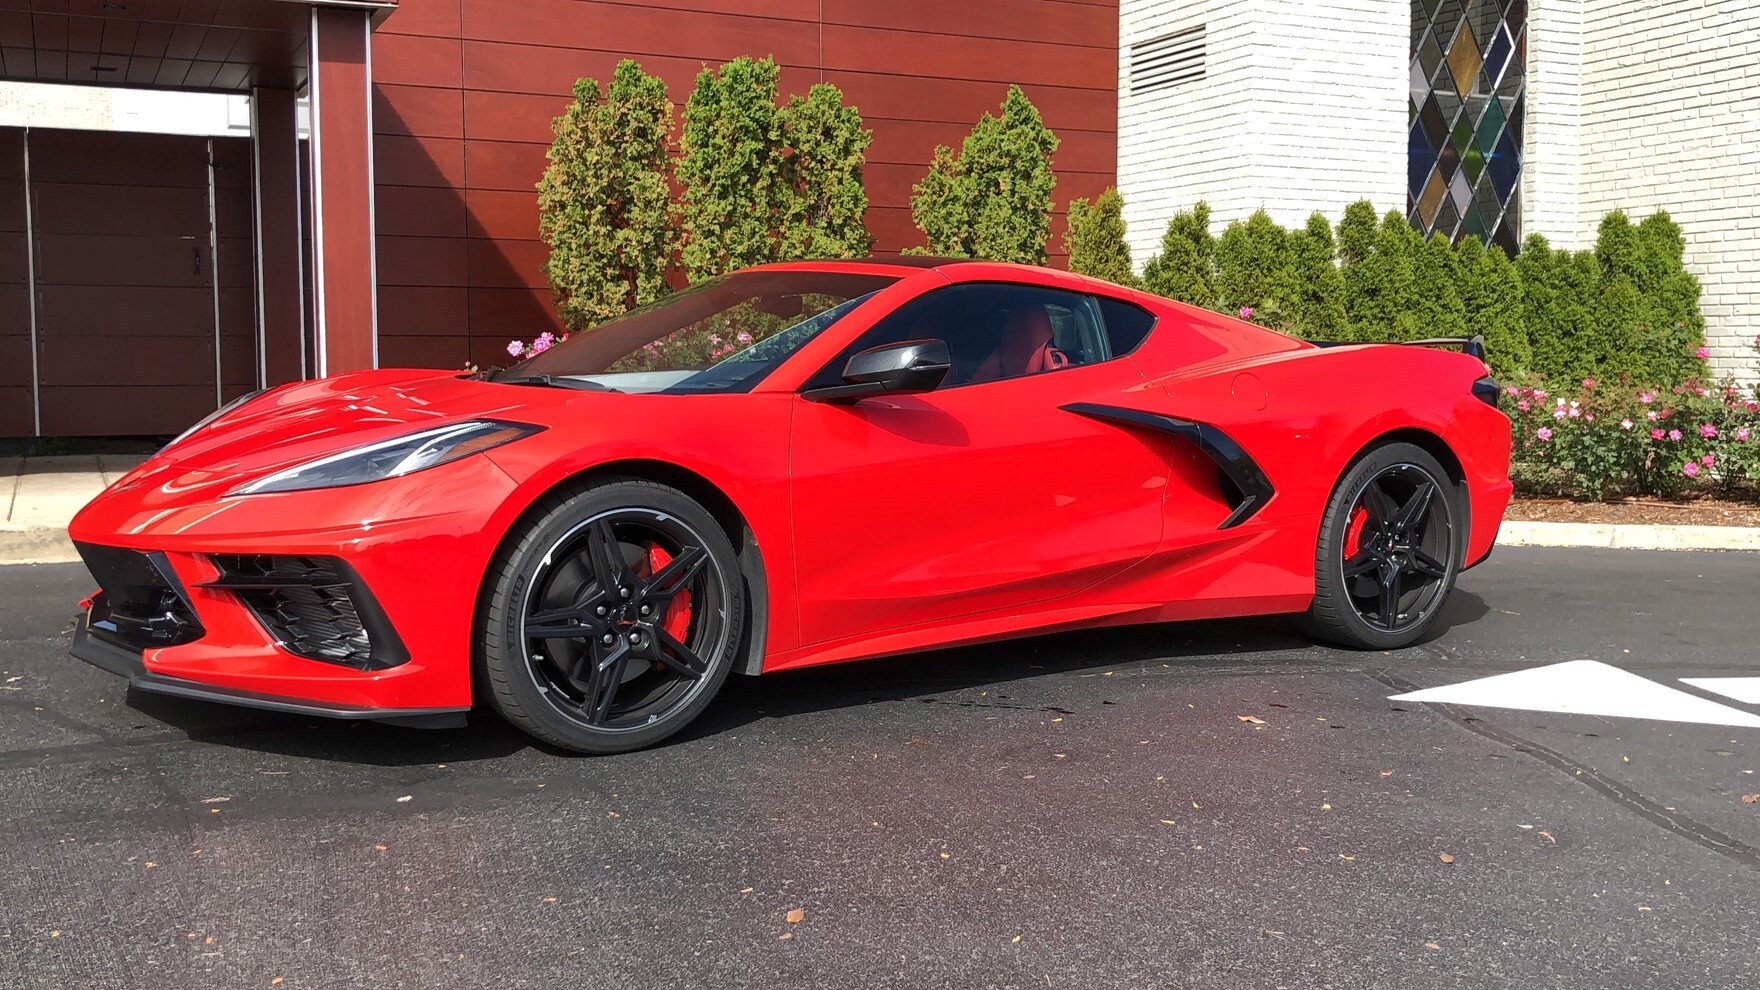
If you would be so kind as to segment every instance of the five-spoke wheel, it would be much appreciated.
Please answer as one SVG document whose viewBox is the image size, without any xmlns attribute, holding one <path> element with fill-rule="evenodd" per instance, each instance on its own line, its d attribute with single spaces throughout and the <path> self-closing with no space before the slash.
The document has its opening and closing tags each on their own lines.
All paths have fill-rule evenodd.
<svg viewBox="0 0 1760 990">
<path fill-rule="evenodd" d="M 682 727 L 706 705 L 734 662 L 746 608 L 737 562 L 725 533 L 704 509 L 672 489 L 643 481 L 615 481 L 557 502 L 504 557 L 486 621 L 484 666 L 496 706 L 511 720 L 557 745 L 588 752 L 615 752 L 647 746 Z"/>
<path fill-rule="evenodd" d="M 1316 558 L 1316 597 L 1308 617 L 1320 636 L 1352 647 L 1386 649 L 1406 645 L 1420 637 L 1432 622 L 1451 589 L 1460 564 L 1464 531 L 1458 519 L 1459 491 L 1436 459 L 1420 448 L 1406 444 L 1389 444 L 1371 452 L 1348 471 L 1335 491 L 1323 521 Z"/>
</svg>

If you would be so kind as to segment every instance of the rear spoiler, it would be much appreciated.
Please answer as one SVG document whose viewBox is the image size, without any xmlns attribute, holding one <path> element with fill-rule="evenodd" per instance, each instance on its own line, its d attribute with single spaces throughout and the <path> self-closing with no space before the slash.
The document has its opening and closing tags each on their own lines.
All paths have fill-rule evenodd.
<svg viewBox="0 0 1760 990">
<path fill-rule="evenodd" d="M 1485 362 L 1487 353 L 1483 335 L 1475 335 L 1470 337 L 1442 337 L 1405 341 L 1394 341 L 1386 343 L 1408 346 L 1458 347 L 1463 353 Z M 1365 343 L 1361 341 L 1339 341 L 1311 340 L 1308 343 L 1318 347 L 1346 346 Z"/>
<path fill-rule="evenodd" d="M 1484 338 L 1481 334 L 1468 337 L 1440 337 L 1390 343 L 1408 346 L 1457 347 L 1465 354 L 1478 360 L 1489 368 Z M 1472 384 L 1472 394 L 1492 407 L 1497 408 L 1502 388 L 1489 372 Z M 1342 346 L 1362 342 L 1342 341 L 1307 341 L 1317 347 L 1329 347 Z"/>
</svg>

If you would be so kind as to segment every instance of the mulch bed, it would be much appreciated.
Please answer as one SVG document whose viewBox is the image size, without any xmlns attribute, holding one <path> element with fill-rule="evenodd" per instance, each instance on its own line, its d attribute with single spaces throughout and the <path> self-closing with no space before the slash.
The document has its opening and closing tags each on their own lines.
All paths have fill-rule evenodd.
<svg viewBox="0 0 1760 990">
<path fill-rule="evenodd" d="M 1714 496 L 1701 496 L 1676 500 L 1634 498 L 1605 502 L 1578 502 L 1560 499 L 1519 498 L 1512 501 L 1505 516 L 1509 520 L 1613 524 L 1674 525 L 1707 525 L 1749 527 L 1760 527 L 1760 503 L 1753 500 L 1730 500 Z"/>
</svg>

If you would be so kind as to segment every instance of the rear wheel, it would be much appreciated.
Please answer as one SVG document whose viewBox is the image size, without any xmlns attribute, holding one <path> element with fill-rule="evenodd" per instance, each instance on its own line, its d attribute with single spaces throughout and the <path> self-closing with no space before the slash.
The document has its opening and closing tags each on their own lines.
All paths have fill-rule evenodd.
<svg viewBox="0 0 1760 990">
<path fill-rule="evenodd" d="M 491 701 L 508 721 L 540 739 L 579 752 L 604 754 L 630 751 L 656 743 L 688 725 L 710 702 L 734 664 L 747 609 L 734 550 L 718 524 L 700 505 L 674 489 L 642 480 L 616 479 L 552 501 L 497 560 L 485 606 L 481 667 Z"/>
<path fill-rule="evenodd" d="M 1316 636 L 1358 649 L 1391 649 L 1406 646 L 1420 638 L 1431 627 L 1452 589 L 1460 567 L 1465 535 L 1460 492 L 1434 457 L 1421 448 L 1400 442 L 1379 447 L 1353 465 L 1336 487 L 1323 519 L 1316 552 L 1316 594 L 1307 617 Z"/>
</svg>

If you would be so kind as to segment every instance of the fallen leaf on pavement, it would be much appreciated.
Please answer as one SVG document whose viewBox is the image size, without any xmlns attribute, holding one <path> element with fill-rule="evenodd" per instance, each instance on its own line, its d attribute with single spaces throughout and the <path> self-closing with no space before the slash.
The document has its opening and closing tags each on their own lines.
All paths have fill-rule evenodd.
<svg viewBox="0 0 1760 990">
<path fill-rule="evenodd" d="M 1022 935 L 1015 935 L 1011 941 L 1011 944 L 1019 944 L 1022 940 Z"/>
<path fill-rule="evenodd" d="M 752 893 L 754 889 L 753 887 L 747 887 L 743 888 L 739 891 L 742 895 Z"/>
<path fill-rule="evenodd" d="M 785 919 L 789 924 L 795 924 L 804 920 L 805 914 L 804 909 L 796 908 L 787 912 Z"/>
<path fill-rule="evenodd" d="M 1550 832 L 1543 830 L 1538 833 L 1538 834 L 1548 840 L 1549 843 L 1556 845 L 1556 839 Z"/>
<path fill-rule="evenodd" d="M 1440 951 L 1440 945 L 1434 942 L 1428 942 L 1424 944 L 1426 948 L 1433 951 Z"/>
<path fill-rule="evenodd" d="M 779 935 L 779 940 L 788 940 L 793 938 L 793 934 L 790 932 L 785 932 Z"/>
<path fill-rule="evenodd" d="M 1354 862 L 1356 857 L 1340 853 L 1339 857 L 1341 860 Z"/>
<path fill-rule="evenodd" d="M 387 850 L 387 846 L 381 843 L 379 844 L 375 844 L 373 848 L 376 851 L 383 852 Z"/>
<path fill-rule="evenodd" d="M 206 804 L 222 803 L 230 801 L 232 797 L 226 796 L 217 796 L 215 797 L 209 797 L 201 799 L 201 803 Z"/>
<path fill-rule="evenodd" d="M 1264 720 L 1252 715 L 1237 715 L 1238 720 L 1252 724 L 1259 725 L 1265 724 Z"/>
<path fill-rule="evenodd" d="M 1455 857 L 1448 853 L 1444 852 L 1439 854 L 1439 860 L 1445 864 L 1451 864 L 1455 862 Z"/>
<path fill-rule="evenodd" d="M 1197 802 L 1194 799 L 1191 803 L 1192 808 L 1196 809 L 1200 809 L 1201 805 Z"/>
<path fill-rule="evenodd" d="M 1746 804 L 1754 804 L 1760 801 L 1760 793 L 1755 794 L 1750 794 L 1742 795 L 1740 800 Z"/>
<path fill-rule="evenodd" d="M 1380 776 L 1385 778 L 1391 777 L 1395 771 L 1389 770 L 1385 770 L 1380 772 Z"/>
<path fill-rule="evenodd" d="M 1176 824 L 1176 821 L 1171 819 L 1159 819 L 1160 823 L 1164 825 L 1171 826 Z"/>
<path fill-rule="evenodd" d="M 396 803 L 405 803 L 409 802 L 413 799 L 413 795 L 404 795 L 406 796 L 401 796 L 396 799 Z"/>
<path fill-rule="evenodd" d="M 926 740 L 919 738 L 914 738 L 909 741 L 909 745 L 919 746 L 923 746 L 927 745 Z"/>
</svg>

